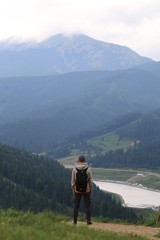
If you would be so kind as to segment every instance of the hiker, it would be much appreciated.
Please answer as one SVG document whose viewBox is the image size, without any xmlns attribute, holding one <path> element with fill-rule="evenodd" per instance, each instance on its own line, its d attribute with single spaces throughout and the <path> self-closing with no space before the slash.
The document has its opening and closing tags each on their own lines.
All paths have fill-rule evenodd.
<svg viewBox="0 0 160 240">
<path fill-rule="evenodd" d="M 93 183 L 91 169 L 89 168 L 84 156 L 79 156 L 78 162 L 76 163 L 74 169 L 73 167 L 72 176 L 71 185 L 73 192 L 74 196 L 74 200 L 73 219 L 73 223 L 77 225 L 78 210 L 80 203 L 82 197 L 83 197 L 85 205 L 86 212 L 87 224 L 92 224 L 91 220 L 90 211 L 90 199 L 93 192 Z"/>
</svg>

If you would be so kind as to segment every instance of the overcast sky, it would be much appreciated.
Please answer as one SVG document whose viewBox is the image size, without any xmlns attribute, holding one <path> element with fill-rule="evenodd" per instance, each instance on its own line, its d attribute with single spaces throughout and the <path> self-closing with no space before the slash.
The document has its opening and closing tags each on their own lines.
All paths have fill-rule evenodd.
<svg viewBox="0 0 160 240">
<path fill-rule="evenodd" d="M 11 38 L 22 40 L 32 40 L 41 41 L 50 36 L 59 33 L 64 32 L 72 34 L 73 33 L 84 33 L 94 38 L 130 47 L 141 55 L 147 56 L 160 61 L 160 0 L 0 0 L 0 40 Z"/>
</svg>

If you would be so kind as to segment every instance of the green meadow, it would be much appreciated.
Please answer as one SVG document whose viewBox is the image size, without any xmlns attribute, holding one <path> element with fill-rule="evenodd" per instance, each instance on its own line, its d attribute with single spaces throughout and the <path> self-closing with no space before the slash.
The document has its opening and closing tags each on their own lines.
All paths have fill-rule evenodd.
<svg viewBox="0 0 160 240">
<path fill-rule="evenodd" d="M 99 180 L 108 180 L 123 181 L 127 181 L 131 178 L 135 176 L 138 172 L 139 171 L 134 171 L 114 169 L 97 168 L 92 168 L 92 170 L 93 178 Z"/>
<path fill-rule="evenodd" d="M 131 144 L 131 140 L 124 138 L 120 139 L 118 135 L 114 133 L 108 133 L 110 134 L 106 134 L 99 137 L 88 140 L 87 143 L 93 146 L 94 147 L 98 147 L 103 150 L 100 152 L 103 154 L 111 150 L 114 151 L 120 149 L 124 149 L 125 152 L 130 145 Z"/>
</svg>

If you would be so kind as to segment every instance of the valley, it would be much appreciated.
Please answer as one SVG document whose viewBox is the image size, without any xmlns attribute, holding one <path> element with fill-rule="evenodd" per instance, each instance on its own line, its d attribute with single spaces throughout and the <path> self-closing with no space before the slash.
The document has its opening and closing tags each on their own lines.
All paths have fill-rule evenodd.
<svg viewBox="0 0 160 240">
<path fill-rule="evenodd" d="M 160 240 L 160 53 L 159 48 L 160 30 L 160 1 L 156 0 L 127 1 L 123 0 L 115 1 L 67 0 L 27 0 L 4 1 L 0 0 L 0 135 L 0 240 L 133 240 Z"/>
<path fill-rule="evenodd" d="M 86 156 L 87 161 L 92 170 L 94 182 L 94 194 L 92 200 L 92 215 L 96 220 L 95 228 L 102 228 L 96 221 L 113 221 L 136 224 L 156 224 L 153 215 L 158 213 L 150 209 L 145 210 L 127 207 L 130 205 L 121 206 L 122 199 L 117 195 L 106 190 L 102 191 L 96 186 L 96 182 L 105 182 L 125 185 L 138 187 L 140 189 L 148 188 L 152 189 L 152 193 L 160 189 L 160 101 L 159 91 L 160 87 L 160 63 L 144 57 L 125 47 L 96 41 L 83 35 L 74 37 L 70 39 L 61 35 L 57 35 L 35 46 L 21 45 L 10 45 L 0 46 L 0 98 L 0 187 L 3 198 L 0 198 L 0 204 L 2 216 L 2 227 L 5 220 L 6 213 L 13 223 L 17 216 L 20 223 L 29 217 L 30 223 L 34 219 L 44 219 L 44 225 L 49 222 L 48 215 L 51 220 L 56 219 L 55 226 L 61 226 L 62 215 L 64 214 L 63 224 L 67 217 L 71 218 L 74 198 L 70 186 L 71 170 L 78 156 L 82 154 Z M 68 219 L 61 235 L 57 235 L 57 239 L 68 233 L 69 223 Z M 31 238 L 46 234 L 41 224 L 41 234 L 37 229 L 35 234 L 30 233 Z M 9 56 L 11 48 L 14 59 L 18 58 L 17 66 L 11 66 L 10 61 L 14 61 Z M 4 225 L 3 237 L 7 239 L 6 229 L 12 232 L 9 225 Z M 116 233 L 107 233 L 109 237 L 113 236 L 116 240 L 122 238 Z M 84 209 L 81 205 L 79 219 L 84 220 Z M 40 59 L 47 57 L 47 62 L 35 60 L 38 52 Z M 128 235 L 123 235 L 122 239 L 131 239 Z M 77 235 L 72 227 L 73 238 Z M 32 60 L 32 70 L 29 60 L 29 56 Z M 26 232 L 25 226 L 19 231 Z M 23 235 L 15 231 L 18 237 Z M 105 233 L 98 233 L 101 238 Z M 90 231 L 88 238 L 93 237 Z M 52 232 L 48 237 L 52 240 Z M 6 61 L 1 60 L 4 55 Z M 15 210 L 6 210 L 14 207 Z M 114 61 L 110 62 L 112 56 Z M 134 239 L 141 239 L 141 236 Z M 52 224 L 50 222 L 48 230 Z M 64 41 L 65 45 L 61 48 Z M 52 56 L 54 56 L 54 65 Z M 26 65 L 24 70 L 24 61 Z"/>
</svg>

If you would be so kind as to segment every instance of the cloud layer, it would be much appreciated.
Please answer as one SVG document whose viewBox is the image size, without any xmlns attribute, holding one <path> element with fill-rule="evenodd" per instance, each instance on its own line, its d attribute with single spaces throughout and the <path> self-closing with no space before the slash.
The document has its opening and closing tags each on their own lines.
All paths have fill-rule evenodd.
<svg viewBox="0 0 160 240">
<path fill-rule="evenodd" d="M 60 32 L 75 33 L 83 33 L 95 38 L 127 46 L 141 54 L 160 61 L 159 39 L 160 39 L 160 0 L 99 0 L 22 0 L 0 0 L 0 40 L 13 37 L 22 40 L 28 40 L 32 39 L 40 41 L 50 36 Z"/>
</svg>

